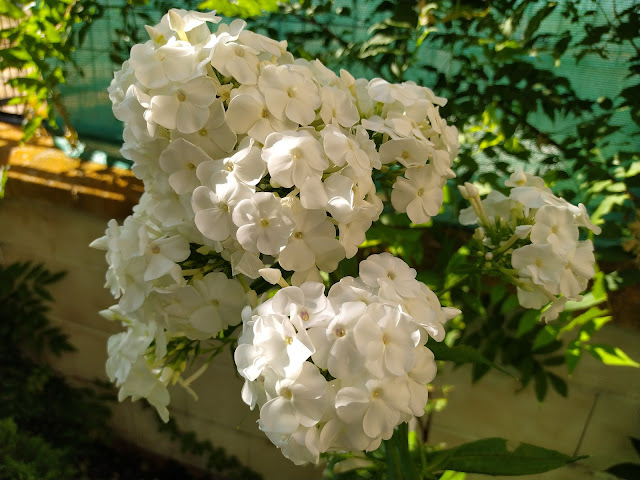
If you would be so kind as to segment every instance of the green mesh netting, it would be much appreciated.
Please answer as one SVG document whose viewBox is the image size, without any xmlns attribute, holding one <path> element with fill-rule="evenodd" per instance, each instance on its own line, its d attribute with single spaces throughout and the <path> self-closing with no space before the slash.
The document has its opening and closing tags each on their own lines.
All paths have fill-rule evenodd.
<svg viewBox="0 0 640 480">
<path fill-rule="evenodd" d="M 84 76 L 72 73 L 63 89 L 64 103 L 70 113 L 71 121 L 82 136 L 118 143 L 122 141 L 122 125 L 112 115 L 110 102 L 106 90 L 113 76 L 113 71 L 120 68 L 110 60 L 111 47 L 116 35 L 115 31 L 122 25 L 122 0 L 103 0 L 104 16 L 93 24 L 84 46 L 76 54 L 76 60 L 84 71 Z M 610 58 L 606 60 L 596 56 L 587 56 L 578 64 L 565 59 L 556 72 L 569 78 L 579 95 L 585 98 L 596 99 L 601 96 L 613 97 L 628 84 L 626 63 L 633 54 L 632 46 L 624 44 L 619 46 L 612 46 Z M 371 24 L 373 9 L 377 2 L 359 1 L 352 17 L 334 17 L 326 15 L 317 18 L 318 22 L 330 22 L 347 26 L 356 41 L 367 37 L 367 25 Z M 584 28 L 580 25 L 571 23 L 557 11 L 542 23 L 542 31 L 559 33 L 570 30 L 576 39 Z M 308 27 L 287 16 L 274 16 L 272 25 L 279 33 L 279 39 L 288 39 Z M 450 52 L 431 50 L 424 53 L 423 57 L 425 62 L 442 67 L 452 60 Z M 544 129 L 552 126 L 555 133 L 570 132 L 573 127 L 572 119 L 565 119 L 549 126 L 549 120 L 541 115 L 534 121 Z M 344 68 L 349 69 L 354 75 L 371 78 L 373 74 L 364 68 L 345 64 Z M 621 113 L 619 123 L 624 126 L 619 135 L 624 136 L 636 130 Z M 613 0 L 600 0 L 603 11 L 612 16 Z M 553 60 L 533 59 L 545 68 L 554 69 Z M 621 10 L 631 5 L 634 0 L 617 0 L 617 8 Z M 179 8 L 193 8 L 194 2 L 178 1 L 174 5 Z M 305 46 L 310 53 L 321 51 L 323 44 Z M 159 20 L 163 12 L 148 11 L 154 19 Z M 591 0 L 582 0 L 578 6 L 587 9 Z M 345 6 L 352 6 L 351 0 L 343 0 Z M 599 18 L 597 22 L 604 22 L 604 18 Z M 143 31 L 143 24 L 138 28 Z"/>
</svg>

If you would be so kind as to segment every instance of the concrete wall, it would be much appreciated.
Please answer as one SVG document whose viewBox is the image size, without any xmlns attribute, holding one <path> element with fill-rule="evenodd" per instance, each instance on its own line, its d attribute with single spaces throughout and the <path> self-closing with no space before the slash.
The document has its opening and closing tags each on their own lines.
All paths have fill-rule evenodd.
<svg viewBox="0 0 640 480">
<path fill-rule="evenodd" d="M 607 367 L 586 356 L 569 382 L 569 397 L 565 399 L 551 391 L 543 404 L 537 403 L 531 389 L 514 396 L 517 386 L 512 378 L 493 372 L 473 387 L 470 382 L 470 372 L 464 368 L 439 372 L 437 384 L 454 384 L 447 409 L 435 416 L 431 429 L 431 440 L 453 445 L 484 437 L 499 436 L 557 449 L 567 454 L 592 455 L 589 459 L 557 471 L 530 477 L 538 479 L 576 480 L 596 477 L 593 472 L 623 461 L 639 461 L 627 439 L 629 435 L 640 436 L 640 373 L 638 369 Z M 109 335 L 120 331 L 120 327 L 103 319 L 97 312 L 115 303 L 104 287 L 105 253 L 88 248 L 88 243 L 103 234 L 109 215 L 124 216 L 136 198 L 114 197 L 98 192 L 84 192 L 105 199 L 103 204 L 69 186 L 67 193 L 54 192 L 46 182 L 34 187 L 34 178 L 44 175 L 35 166 L 27 167 L 23 164 L 13 167 L 5 199 L 0 201 L 0 263 L 22 260 L 44 262 L 50 270 L 67 270 L 68 276 L 53 288 L 54 303 L 51 320 L 69 334 L 78 351 L 51 362 L 56 369 L 80 382 L 98 378 L 105 380 L 106 343 Z M 192 430 L 235 455 L 246 465 L 264 474 L 266 479 L 320 479 L 320 469 L 295 467 L 276 450 L 256 426 L 256 412 L 250 412 L 240 399 L 241 382 L 236 378 L 230 358 L 224 355 L 193 385 L 200 398 L 196 401 L 178 387 L 172 390 L 171 412 L 183 429 Z M 143 448 L 198 464 L 199 459 L 182 456 L 165 435 L 157 433 L 153 413 L 127 400 L 115 408 L 112 424 L 114 430 Z M 640 332 L 611 325 L 601 331 L 594 341 L 621 346 L 632 358 L 640 359 Z M 86 166 L 73 163 L 55 178 L 73 185 L 73 178 L 95 178 L 106 171 L 88 173 Z M 112 186 L 131 178 L 129 173 L 110 171 Z M 109 181 L 104 181 L 101 188 L 110 193 Z"/>
</svg>

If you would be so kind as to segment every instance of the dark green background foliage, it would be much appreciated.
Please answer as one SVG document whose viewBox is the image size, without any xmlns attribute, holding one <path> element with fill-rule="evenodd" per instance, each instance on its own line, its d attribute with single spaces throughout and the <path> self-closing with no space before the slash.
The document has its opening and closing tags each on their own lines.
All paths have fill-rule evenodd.
<svg viewBox="0 0 640 480">
<path fill-rule="evenodd" d="M 218 478 L 259 480 L 261 475 L 241 465 L 236 457 L 227 455 L 223 447 L 214 447 L 207 441 L 199 440 L 194 433 L 181 430 L 174 420 L 165 425 L 158 419 L 159 428 L 177 443 L 176 450 L 204 458 L 208 469 L 221 477 L 190 471 L 177 462 L 155 457 L 113 436 L 108 425 L 111 404 L 115 399 L 113 387 L 96 381 L 91 387 L 76 387 L 49 366 L 46 359 L 74 351 L 67 337 L 59 328 L 51 326 L 47 316 L 53 299 L 48 288 L 65 277 L 62 272 L 53 273 L 40 264 L 21 262 L 0 266 L 0 378 L 2 382 L 0 393 L 0 480 L 51 480 L 119 478 L 123 480 L 156 480 L 180 478 L 199 480 L 213 480 Z"/>
<path fill-rule="evenodd" d="M 57 480 L 73 478 L 77 473 L 69 463 L 66 457 L 66 452 L 53 447 L 40 437 L 24 433 L 18 430 L 17 426 L 11 418 L 0 419 L 0 480 Z"/>
<path fill-rule="evenodd" d="M 34 2 L 27 0 L 0 0 L 0 11 L 2 15 L 17 21 L 17 25 L 0 31 L 0 39 L 5 47 L 0 50 L 0 71 L 10 68 L 20 70 L 19 76 L 8 81 L 9 84 L 20 91 L 22 96 L 11 101 L 27 105 L 24 132 L 25 138 L 30 138 L 45 119 L 52 126 L 56 126 L 56 113 L 63 118 L 63 128 L 68 120 L 60 95 L 59 87 L 66 82 L 66 78 L 73 72 L 79 75 L 84 75 L 82 67 L 75 59 L 74 52 L 85 40 L 94 20 L 102 15 L 103 9 L 99 2 L 92 0 L 38 0 Z M 31 7 L 28 14 L 24 9 Z"/>
</svg>

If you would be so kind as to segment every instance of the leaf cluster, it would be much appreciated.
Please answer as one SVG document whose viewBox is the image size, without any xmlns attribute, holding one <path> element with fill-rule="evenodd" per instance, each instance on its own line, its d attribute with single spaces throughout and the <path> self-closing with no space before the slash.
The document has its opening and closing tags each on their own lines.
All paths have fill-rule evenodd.
<svg viewBox="0 0 640 480">
<path fill-rule="evenodd" d="M 23 130 L 23 139 L 28 140 L 35 134 L 42 123 L 46 120 L 50 126 L 56 126 L 56 109 L 68 129 L 68 120 L 60 99 L 59 86 L 65 83 L 71 67 L 82 75 L 82 68 L 75 60 L 73 54 L 83 43 L 93 22 L 103 14 L 104 8 L 97 0 L 78 1 L 74 0 L 38 0 L 34 2 L 23 0 L 4 0 L 3 14 L 14 21 L 14 26 L 0 31 L 0 42 L 4 46 L 0 51 L 0 70 L 13 69 L 18 72 L 18 76 L 9 80 L 8 84 L 20 91 L 20 96 L 13 99 L 9 103 L 24 105 L 26 110 L 25 124 Z"/>
<path fill-rule="evenodd" d="M 19 430 L 15 422 L 10 418 L 0 419 L 0 480 L 56 480 L 73 478 L 77 473 L 66 457 L 67 452 L 53 447 L 42 438 Z"/>
<path fill-rule="evenodd" d="M 125 479 L 212 478 L 201 475 L 191 475 L 180 463 L 167 461 L 162 463 L 162 471 L 155 465 L 149 465 L 138 450 L 126 451 L 112 435 L 108 423 L 110 416 L 110 404 L 116 398 L 111 385 L 96 381 L 91 387 L 80 387 L 72 385 L 48 365 L 47 358 L 74 351 L 65 332 L 51 325 L 48 315 L 53 299 L 50 289 L 64 278 L 64 272 L 51 272 L 43 265 L 30 262 L 19 262 L 0 266 L 0 376 L 2 383 L 0 390 L 0 403 L 4 420 L 0 420 L 0 479 L 72 479 L 103 478 L 107 475 Z M 181 431 L 173 420 L 170 425 L 158 428 L 180 444 L 184 452 L 204 457 L 211 471 L 224 472 L 225 478 L 259 479 L 259 475 L 240 464 L 237 458 L 228 455 L 223 447 L 213 447 L 210 442 L 199 440 L 193 432 Z M 170 348 L 178 358 L 182 351 L 190 351 L 192 345 L 175 345 Z"/>
</svg>

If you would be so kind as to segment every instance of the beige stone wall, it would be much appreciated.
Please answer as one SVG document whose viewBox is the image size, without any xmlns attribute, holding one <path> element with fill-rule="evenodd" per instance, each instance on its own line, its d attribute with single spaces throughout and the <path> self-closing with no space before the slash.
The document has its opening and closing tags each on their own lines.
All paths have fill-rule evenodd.
<svg viewBox="0 0 640 480">
<path fill-rule="evenodd" d="M 565 399 L 550 391 L 544 404 L 539 404 L 530 390 L 514 395 L 517 386 L 512 378 L 493 372 L 473 387 L 470 382 L 470 371 L 463 369 L 439 372 L 437 383 L 455 385 L 448 408 L 435 416 L 431 429 L 432 440 L 453 445 L 489 436 L 498 436 L 554 448 L 568 454 L 587 454 L 592 456 L 578 465 L 530 478 L 565 480 L 595 478 L 595 471 L 623 461 L 638 461 L 627 439 L 631 435 L 640 436 L 640 373 L 637 369 L 606 367 L 587 356 L 570 379 L 569 397 Z M 34 190 L 29 187 L 28 171 L 18 165 L 9 181 L 6 198 L 0 201 L 0 263 L 27 260 L 44 263 L 52 270 L 66 270 L 69 274 L 52 291 L 55 301 L 50 318 L 68 334 L 79 351 L 51 361 L 56 369 L 82 383 L 97 378 L 105 380 L 106 343 L 109 335 L 119 331 L 120 327 L 103 319 L 97 312 L 115 302 L 103 287 L 106 265 L 103 253 L 89 248 L 87 244 L 103 234 L 110 215 L 125 215 L 134 199 L 113 198 L 104 204 L 78 194 L 71 187 L 65 195 L 51 194 L 45 182 Z M 196 401 L 178 387 L 172 390 L 171 411 L 182 428 L 196 431 L 200 436 L 236 455 L 243 463 L 264 474 L 266 480 L 321 478 L 320 469 L 295 467 L 274 448 L 256 426 L 256 412 L 250 412 L 240 399 L 241 383 L 235 375 L 231 359 L 223 355 L 194 385 L 200 399 Z M 112 423 L 114 430 L 143 448 L 198 464 L 198 459 L 181 456 L 165 435 L 157 433 L 154 413 L 126 400 L 115 408 Z M 640 332 L 611 325 L 600 331 L 595 341 L 620 346 L 633 358 L 640 359 Z M 77 176 L 77 169 L 86 168 L 73 163 L 75 174 L 60 171 L 55 179 L 92 176 L 87 173 Z M 105 192 L 88 192 L 88 196 L 109 197 Z M 35 168 L 30 174 L 38 176 Z"/>
</svg>

